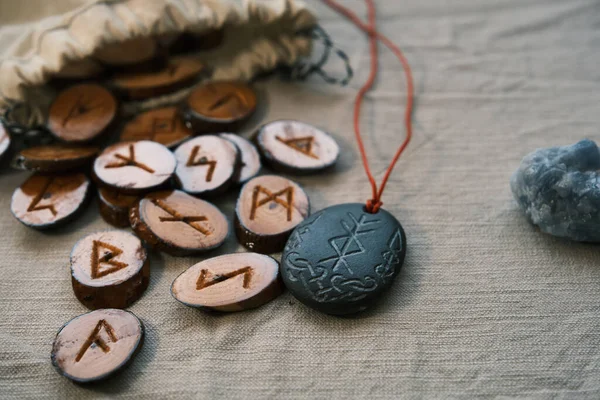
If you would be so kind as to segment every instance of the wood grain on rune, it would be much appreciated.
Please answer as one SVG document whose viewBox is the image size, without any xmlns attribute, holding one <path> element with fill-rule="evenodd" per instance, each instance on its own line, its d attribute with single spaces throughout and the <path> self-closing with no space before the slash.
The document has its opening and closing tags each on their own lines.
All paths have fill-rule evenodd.
<svg viewBox="0 0 600 400">
<path fill-rule="evenodd" d="M 319 171 L 332 166 L 337 160 L 340 150 L 338 144 L 330 135 L 315 127 L 298 121 L 288 120 L 282 120 L 269 123 L 261 127 L 255 139 L 259 150 L 267 163 L 275 169 L 289 173 L 304 174 Z"/>
<path fill-rule="evenodd" d="M 8 151 L 10 147 L 11 141 L 10 137 L 6 129 L 2 123 L 1 121 L 0 124 L 0 159 L 1 159 L 5 156 Z"/>
<path fill-rule="evenodd" d="M 185 192 L 196 195 L 213 195 L 222 193 L 228 189 L 236 180 L 241 167 L 241 155 L 236 145 L 225 139 L 212 135 L 207 135 L 190 139 L 178 147 L 174 153 L 177 160 L 176 175 L 176 183 Z"/>
<path fill-rule="evenodd" d="M 200 253 L 213 249 L 223 244 L 229 233 L 229 225 L 226 218 L 220 210 L 210 203 L 177 190 L 151 193 L 143 198 L 137 205 L 131 209 L 130 222 L 135 233 L 149 245 L 174 256 L 182 256 Z"/>
<path fill-rule="evenodd" d="M 76 169 L 84 168 L 91 165 L 93 159 L 99 151 L 99 148 L 90 146 L 82 147 L 77 147 L 58 144 L 32 147 L 23 150 L 18 154 L 13 162 L 14 166 L 24 169 L 40 172 L 63 172 Z"/>
<path fill-rule="evenodd" d="M 236 180 L 237 183 L 244 183 L 257 175 L 261 167 L 260 156 L 255 146 L 248 140 L 238 135 L 231 133 L 221 133 L 219 136 L 233 142 L 241 152 L 241 169 Z"/>
<path fill-rule="evenodd" d="M 174 155 L 169 149 L 158 143 L 150 141 L 139 141 L 135 142 L 123 142 L 115 144 L 105 149 L 95 161 L 94 166 L 94 174 L 100 183 L 119 191 L 129 194 L 143 193 L 159 187 L 166 183 L 171 177 L 175 170 L 176 162 Z"/>
<path fill-rule="evenodd" d="M 121 132 L 120 137 L 120 141 L 129 141 L 150 140 L 161 144 L 169 148 L 175 147 L 190 137 L 192 133 L 190 129 L 186 127 L 179 115 L 176 107 L 164 107 L 147 111 L 138 115 L 126 124 Z"/>
<path fill-rule="evenodd" d="M 256 109 L 257 99 L 254 90 L 246 84 L 238 82 L 211 82 L 196 87 L 187 98 L 182 110 L 182 115 L 187 125 L 197 134 L 202 133 L 230 131 L 234 130 L 250 117 Z"/>
<path fill-rule="evenodd" d="M 153 69 L 156 65 L 160 65 L 166 61 L 162 57 L 162 50 L 155 39 L 151 37 L 139 37 L 120 42 L 105 44 L 94 53 L 93 57 L 97 60 L 113 69 L 126 71 L 135 70 L 146 70 Z"/>
<path fill-rule="evenodd" d="M 86 383 L 104 379 L 127 365 L 142 347 L 144 336 L 143 324 L 132 312 L 116 309 L 101 309 L 78 316 L 67 323 L 60 329 L 54 341 L 51 356 L 52 363 L 59 373 L 70 379 L 79 383 Z"/>
<path fill-rule="evenodd" d="M 115 76 L 112 80 L 113 85 L 131 99 L 142 99 L 167 94 L 183 88 L 193 83 L 205 70 L 205 65 L 201 62 L 192 58 L 176 58 L 170 60 L 165 67 L 157 71 L 141 73 L 134 73 L 122 74 Z"/>
<path fill-rule="evenodd" d="M 149 283 L 150 269 L 147 253 L 140 240 L 129 232 L 113 230 L 91 234 L 78 241 L 73 248 L 70 258 L 73 291 L 80 302 L 90 309 L 107 308 L 126 308 L 142 296 Z"/>
<path fill-rule="evenodd" d="M 129 213 L 131 208 L 139 201 L 140 197 L 135 195 L 128 195 L 106 187 L 100 187 L 98 190 L 98 201 L 100 214 L 105 221 L 117 227 L 129 227 Z"/>
<path fill-rule="evenodd" d="M 202 261 L 191 267 L 176 278 L 171 287 L 171 292 L 175 299 L 188 306 L 204 308 L 227 312 L 238 311 L 259 307 L 277 297 L 282 291 L 282 285 L 279 276 L 279 263 L 271 257 L 255 253 L 236 253 L 219 256 Z"/>
<path fill-rule="evenodd" d="M 83 208 L 89 198 L 90 188 L 90 181 L 83 173 L 51 176 L 39 175 L 32 175 L 13 193 L 11 204 L 11 211 L 19 221 L 28 226 L 38 229 L 44 229 L 61 225 L 69 221 L 77 215 Z"/>
<path fill-rule="evenodd" d="M 237 237 L 241 244 L 254 251 L 261 253 L 274 253 L 282 250 L 286 241 L 293 229 L 309 215 L 309 200 L 307 195 L 297 183 L 283 177 L 272 175 L 266 175 L 254 178 L 244 185 L 238 198 L 235 210 L 235 228 Z"/>
<path fill-rule="evenodd" d="M 59 93 L 50 106 L 47 126 L 51 133 L 59 139 L 66 142 L 84 142 L 92 140 L 104 133 L 114 120 L 117 114 L 117 102 L 114 96 L 105 88 L 97 84 L 79 84 L 68 88 Z"/>
</svg>

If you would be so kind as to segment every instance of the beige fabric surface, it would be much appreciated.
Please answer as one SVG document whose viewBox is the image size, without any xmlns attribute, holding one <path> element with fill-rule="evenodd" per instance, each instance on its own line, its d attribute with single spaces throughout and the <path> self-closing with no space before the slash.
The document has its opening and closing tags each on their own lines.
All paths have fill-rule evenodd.
<svg viewBox="0 0 600 400">
<path fill-rule="evenodd" d="M 398 399 L 487 398 L 600 399 L 600 246 L 574 243 L 541 234 L 525 220 L 512 198 L 508 183 L 521 158 L 533 148 L 569 144 L 585 137 L 598 139 L 600 92 L 600 6 L 596 0 L 499 0 L 494 2 L 475 0 L 378 0 L 380 28 L 404 49 L 415 74 L 417 95 L 414 140 L 399 163 L 384 196 L 384 207 L 400 219 L 407 233 L 408 254 L 401 274 L 377 307 L 353 319 L 324 316 L 304 306 L 287 293 L 257 310 L 221 316 L 208 315 L 177 303 L 169 293 L 170 284 L 179 273 L 203 257 L 177 258 L 161 255 L 152 256 L 150 289 L 130 309 L 143 320 L 148 331 L 145 346 L 129 369 L 109 381 L 93 387 L 76 386 L 53 371 L 49 358 L 53 337 L 63 323 L 86 310 L 72 295 L 67 258 L 74 243 L 85 234 L 109 228 L 98 216 L 95 202 L 74 225 L 46 234 L 24 228 L 9 214 L 10 195 L 27 174 L 4 171 L 0 177 L 0 398 L 157 398 Z M 348 52 L 357 75 L 348 88 L 338 88 L 322 84 L 317 78 L 306 84 L 283 83 L 275 79 L 258 84 L 263 108 L 243 132 L 247 136 L 259 122 L 283 118 L 297 118 L 330 131 L 343 148 L 339 166 L 332 173 L 296 178 L 309 193 L 314 211 L 336 203 L 365 200 L 370 194 L 353 138 L 351 116 L 354 95 L 368 74 L 367 42 L 361 33 L 316 1 L 311 1 L 321 21 L 337 43 Z M 382 48 L 380 83 L 364 102 L 362 127 L 374 171 L 379 178 L 403 135 L 402 120 L 405 86 L 398 62 Z M 235 192 L 217 203 L 231 219 Z M 214 255 L 242 250 L 231 237 Z M 363 1 L 348 0 L 343 2 L 365 16 Z"/>
</svg>

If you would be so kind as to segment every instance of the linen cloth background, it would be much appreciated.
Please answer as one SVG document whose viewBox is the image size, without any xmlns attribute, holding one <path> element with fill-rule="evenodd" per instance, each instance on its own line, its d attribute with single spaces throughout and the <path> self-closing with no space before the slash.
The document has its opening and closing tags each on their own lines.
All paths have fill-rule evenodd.
<svg viewBox="0 0 600 400">
<path fill-rule="evenodd" d="M 354 319 L 325 316 L 305 307 L 287 293 L 257 310 L 220 316 L 209 315 L 179 304 L 168 293 L 174 277 L 203 257 L 183 258 L 153 255 L 151 283 L 144 296 L 130 308 L 146 324 L 147 336 L 143 349 L 128 369 L 101 385 L 81 388 L 55 373 L 48 358 L 54 336 L 63 323 L 86 310 L 72 294 L 68 264 L 71 245 L 86 234 L 110 227 L 100 219 L 94 202 L 77 222 L 56 232 L 40 233 L 21 226 L 9 213 L 11 193 L 28 174 L 3 171 L 0 177 L 0 398 L 88 398 L 112 396 L 126 398 L 459 398 L 600 398 L 600 246 L 574 243 L 541 234 L 525 220 L 512 198 L 508 179 L 524 155 L 536 148 L 573 143 L 582 138 L 598 139 L 600 88 L 600 3 L 596 0 L 452 0 L 378 0 L 379 27 L 406 51 L 415 75 L 417 98 L 414 120 L 414 140 L 399 163 L 384 194 L 384 207 L 402 222 L 408 236 L 408 254 L 401 274 L 378 306 Z M 337 88 L 323 84 L 316 78 L 309 83 L 286 83 L 273 79 L 258 84 L 264 108 L 244 132 L 247 136 L 259 122 L 290 117 L 321 126 L 333 134 L 343 149 L 338 168 L 332 173 L 296 178 L 308 190 L 314 211 L 338 203 L 365 200 L 370 194 L 353 138 L 351 117 L 354 95 L 368 74 L 368 50 L 365 36 L 317 1 L 309 1 L 336 42 L 347 51 L 357 74 L 349 87 Z M 404 134 L 402 125 L 405 85 L 398 61 L 382 48 L 379 86 L 367 96 L 363 110 L 363 133 L 373 168 L 379 178 Z M 236 194 L 232 193 L 216 203 L 231 217 Z M 241 250 L 232 236 L 214 255 Z M 363 1 L 347 0 L 343 3 L 365 16 Z M 22 15 L 37 1 L 20 1 Z"/>
</svg>

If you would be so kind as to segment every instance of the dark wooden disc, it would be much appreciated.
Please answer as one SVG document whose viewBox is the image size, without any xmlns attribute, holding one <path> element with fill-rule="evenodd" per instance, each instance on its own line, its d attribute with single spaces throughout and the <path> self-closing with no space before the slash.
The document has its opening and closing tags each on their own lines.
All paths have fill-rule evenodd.
<svg viewBox="0 0 600 400">
<path fill-rule="evenodd" d="M 286 178 L 273 175 L 265 175 L 254 178 L 243 186 L 237 201 L 235 211 L 235 229 L 239 242 L 251 250 L 260 253 L 274 253 L 282 250 L 287 239 L 296 225 L 303 221 L 309 214 L 309 200 L 307 195 L 298 184 Z"/>
<path fill-rule="evenodd" d="M 10 148 L 11 140 L 9 135 L 6 129 L 2 123 L 0 121 L 0 160 L 5 157 L 5 156 Z"/>
<path fill-rule="evenodd" d="M 244 183 L 257 175 L 261 168 L 260 156 L 255 146 L 248 140 L 236 134 L 230 133 L 221 133 L 219 136 L 233 142 L 241 152 L 241 160 L 242 166 L 236 180 L 237 183 Z"/>
<path fill-rule="evenodd" d="M 91 165 L 93 159 L 99 151 L 99 148 L 90 146 L 80 146 L 76 147 L 58 144 L 32 147 L 22 150 L 15 158 L 13 165 L 20 168 L 40 172 L 63 172 L 77 169 L 81 169 Z"/>
<path fill-rule="evenodd" d="M 225 139 L 212 135 L 207 135 L 190 139 L 178 147 L 174 153 L 177 160 L 176 177 L 176 183 L 184 191 L 191 194 L 208 196 L 223 193 L 236 181 L 241 165 L 241 156 L 236 145 Z"/>
<path fill-rule="evenodd" d="M 51 133 L 59 139 L 66 142 L 82 142 L 91 141 L 106 131 L 117 115 L 117 102 L 114 96 L 105 88 L 97 84 L 80 84 L 68 88 L 59 93 L 50 107 L 47 125 Z"/>
<path fill-rule="evenodd" d="M 103 73 L 104 69 L 100 64 L 90 58 L 72 62 L 69 62 L 65 67 L 64 65 L 60 71 L 53 75 L 53 79 L 76 80 L 87 79 L 99 76 Z"/>
<path fill-rule="evenodd" d="M 187 125 L 196 133 L 202 133 L 230 131 L 238 127 L 253 114 L 256 108 L 257 100 L 254 90 L 249 86 L 240 82 L 211 82 L 196 87 L 188 97 L 182 109 L 182 115 Z"/>
<path fill-rule="evenodd" d="M 171 292 L 175 299 L 188 306 L 227 312 L 240 311 L 258 307 L 272 300 L 282 292 L 282 286 L 279 276 L 279 263 L 274 259 L 265 255 L 254 253 L 234 253 L 220 256 L 201 261 L 188 269 L 176 278 L 171 287 Z"/>
<path fill-rule="evenodd" d="M 389 288 L 402 265 L 406 254 L 406 238 L 402 227 L 395 217 L 383 209 L 374 214 L 366 213 L 364 204 L 354 203 L 329 207 L 313 215 L 297 226 L 287 242 L 282 257 L 281 273 L 285 284 L 292 294 L 305 304 L 321 312 L 338 315 L 355 313 L 366 309 L 384 292 Z"/>
<path fill-rule="evenodd" d="M 91 309 L 106 308 L 126 308 L 142 296 L 149 283 L 150 269 L 147 253 L 139 239 L 128 232 L 114 230 L 100 232 L 89 235 L 78 241 L 73 248 L 70 258 L 72 284 L 75 295 L 82 304 Z"/>
<path fill-rule="evenodd" d="M 136 205 L 139 200 L 139 196 L 125 194 L 106 187 L 101 187 L 98 189 L 99 205 L 99 210 L 101 215 L 104 220 L 112 225 L 119 227 L 129 227 L 129 213 L 131 208 Z"/>
<path fill-rule="evenodd" d="M 93 57 L 98 61 L 116 71 L 141 71 L 154 70 L 163 66 L 165 62 L 164 53 L 156 40 L 152 37 L 138 37 L 115 43 L 105 44 L 94 52 Z"/>
<path fill-rule="evenodd" d="M 183 88 L 194 82 L 206 69 L 203 63 L 193 58 L 175 58 L 170 60 L 164 68 L 153 72 L 120 74 L 114 77 L 112 81 L 113 85 L 131 99 L 143 99 L 167 94 Z"/>
<path fill-rule="evenodd" d="M 120 141 L 131 141 L 148 140 L 157 142 L 169 148 L 173 148 L 180 144 L 191 136 L 191 130 L 186 127 L 179 115 L 176 107 L 164 107 L 147 111 L 138 115 L 132 120 L 127 123 L 120 134 Z"/>
<path fill-rule="evenodd" d="M 112 145 L 105 149 L 95 161 L 94 166 L 94 174 L 100 183 L 123 193 L 132 194 L 143 193 L 162 186 L 170 179 L 175 170 L 176 162 L 173 153 L 164 146 L 158 143 L 150 141 L 138 141 L 136 142 L 123 142 Z"/>
<path fill-rule="evenodd" d="M 65 142 L 86 142 L 94 139 L 104 132 L 114 120 L 117 114 L 117 101 L 113 95 L 102 86 L 91 83 L 87 83 L 70 87 L 59 93 L 50 107 L 48 115 L 48 128 L 53 135 Z"/>
<path fill-rule="evenodd" d="M 337 161 L 340 150 L 338 144 L 330 135 L 315 127 L 298 121 L 288 120 L 281 120 L 266 124 L 259 129 L 255 140 L 259 150 L 265 161 L 272 167 L 277 170 L 289 173 L 304 174 L 316 172 L 332 166 Z"/>
<path fill-rule="evenodd" d="M 20 222 L 32 228 L 43 229 L 58 226 L 67 222 L 77 215 L 87 202 L 90 191 L 90 181 L 84 174 L 80 173 L 52 176 L 40 175 L 32 175 L 13 193 L 11 204 L 11 211 Z"/>
<path fill-rule="evenodd" d="M 56 335 L 53 346 L 51 356 L 52 363 L 60 374 L 78 383 L 87 383 L 104 379 L 126 366 L 142 347 L 144 336 L 144 330 L 142 322 L 131 312 L 117 309 L 101 309 L 78 316 L 65 324 Z"/>
<path fill-rule="evenodd" d="M 221 246 L 229 234 L 229 225 L 226 218 L 220 210 L 210 203 L 177 190 L 151 193 L 140 200 L 137 206 L 133 207 L 130 214 L 130 222 L 133 230 L 142 239 L 151 246 L 172 255 L 181 256 L 201 253 Z"/>
</svg>

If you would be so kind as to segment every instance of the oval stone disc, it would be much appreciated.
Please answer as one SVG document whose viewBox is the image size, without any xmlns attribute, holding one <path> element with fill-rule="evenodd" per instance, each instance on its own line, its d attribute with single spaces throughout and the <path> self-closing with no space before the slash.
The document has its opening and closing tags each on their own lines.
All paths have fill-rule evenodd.
<svg viewBox="0 0 600 400">
<path fill-rule="evenodd" d="M 54 341 L 51 357 L 52 363 L 57 369 L 59 373 L 74 381 L 83 383 L 101 380 L 127 365 L 140 348 L 143 342 L 144 331 L 142 323 L 132 312 L 116 309 L 100 309 L 79 316 L 66 323 L 58 333 Z"/>
<path fill-rule="evenodd" d="M 374 214 L 366 213 L 364 204 L 352 203 L 329 207 L 311 216 L 296 227 L 289 239 L 282 255 L 281 272 L 284 283 L 293 295 L 303 303 L 321 312 L 337 315 L 356 313 L 365 309 L 389 287 L 402 266 L 406 252 L 406 238 L 402 227 L 395 217 L 383 209 Z"/>
</svg>

